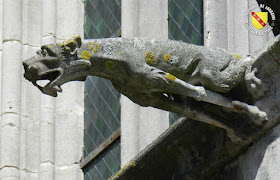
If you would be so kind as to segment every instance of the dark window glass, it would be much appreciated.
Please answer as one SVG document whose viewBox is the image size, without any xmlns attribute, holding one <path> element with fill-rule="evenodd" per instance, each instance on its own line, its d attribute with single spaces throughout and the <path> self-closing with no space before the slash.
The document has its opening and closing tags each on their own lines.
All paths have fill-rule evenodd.
<svg viewBox="0 0 280 180">
<path fill-rule="evenodd" d="M 84 100 L 85 104 L 84 111 L 85 109 L 84 117 L 85 121 L 84 140 L 84 158 L 93 151 L 120 128 L 120 105 L 119 101 L 120 95 L 114 88 L 110 81 L 99 77 L 89 76 L 85 82 L 85 98 Z M 91 39 L 111 37 L 117 33 L 121 26 L 121 0 L 85 0 L 84 31 L 84 35 L 85 39 Z M 100 154 L 84 168 L 85 176 L 85 180 L 97 179 L 99 180 L 106 179 L 117 172 L 120 168 L 120 140 L 117 140 Z"/>
</svg>

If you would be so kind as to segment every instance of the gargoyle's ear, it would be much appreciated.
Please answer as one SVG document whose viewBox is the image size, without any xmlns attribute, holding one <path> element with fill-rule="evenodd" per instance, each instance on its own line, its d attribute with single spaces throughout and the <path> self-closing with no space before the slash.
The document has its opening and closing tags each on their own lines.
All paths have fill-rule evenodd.
<svg viewBox="0 0 280 180">
<path fill-rule="evenodd" d="M 65 45 L 69 51 L 69 48 L 71 53 L 75 52 L 78 47 L 77 43 L 74 41 L 70 41 Z"/>
<path fill-rule="evenodd" d="M 69 48 L 71 53 L 72 54 L 76 52 L 77 48 L 80 48 L 81 46 L 81 37 L 79 36 L 75 36 L 77 37 L 72 38 L 67 41 L 65 45 L 66 45 L 67 49 Z"/>
<path fill-rule="evenodd" d="M 81 37 L 80 36 L 76 36 L 75 38 L 74 36 L 74 40 L 77 44 L 78 48 L 80 48 L 82 43 L 81 41 Z"/>
</svg>

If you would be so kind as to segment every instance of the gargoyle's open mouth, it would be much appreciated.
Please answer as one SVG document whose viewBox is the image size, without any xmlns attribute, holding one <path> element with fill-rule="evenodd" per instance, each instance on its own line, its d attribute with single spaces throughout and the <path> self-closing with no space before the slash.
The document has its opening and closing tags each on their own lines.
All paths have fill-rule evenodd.
<svg viewBox="0 0 280 180">
<path fill-rule="evenodd" d="M 30 81 L 44 93 L 51 96 L 55 97 L 57 96 L 57 92 L 62 92 L 62 90 L 58 81 L 59 81 L 61 74 L 61 70 L 57 69 L 53 69 L 55 70 L 51 70 L 38 75 L 36 79 L 34 79 Z M 42 80 L 49 80 L 49 82 L 45 85 L 44 86 L 40 86 L 37 82 Z"/>
</svg>

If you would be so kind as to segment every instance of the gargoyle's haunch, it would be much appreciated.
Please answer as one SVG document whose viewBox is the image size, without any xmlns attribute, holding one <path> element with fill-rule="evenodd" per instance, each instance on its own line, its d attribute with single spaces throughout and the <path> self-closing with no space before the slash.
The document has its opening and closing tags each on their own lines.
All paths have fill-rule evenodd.
<svg viewBox="0 0 280 180">
<path fill-rule="evenodd" d="M 88 40 L 81 41 L 80 37 L 76 37 L 64 43 L 47 45 L 41 47 L 36 56 L 23 62 L 25 72 L 24 76 L 36 86 L 44 93 L 56 97 L 57 93 L 62 91 L 61 85 L 70 81 L 81 80 L 85 80 L 86 76 L 91 75 L 102 77 L 111 80 L 116 89 L 136 103 L 142 106 L 150 106 L 174 112 L 193 119 L 206 122 L 226 129 L 230 131 L 235 131 L 218 120 L 200 112 L 199 108 L 186 108 L 186 101 L 181 99 L 184 97 L 190 97 L 195 100 L 214 104 L 232 111 L 246 113 L 258 125 L 262 124 L 267 118 L 266 113 L 261 111 L 255 106 L 234 100 L 217 93 L 224 93 L 228 92 L 242 81 L 251 82 L 248 84 L 257 86 L 256 89 L 261 89 L 261 81 L 254 76 L 255 71 L 251 71 L 251 66 L 255 60 L 250 56 L 243 58 L 238 55 L 228 53 L 222 49 L 209 49 L 205 47 L 193 45 L 181 42 L 166 40 L 153 40 L 133 38 L 134 39 L 119 38 Z M 51 81 L 43 87 L 37 85 L 36 81 L 46 79 Z M 193 106 L 188 103 L 188 107 Z M 262 92 L 257 95 L 261 96 Z"/>
</svg>

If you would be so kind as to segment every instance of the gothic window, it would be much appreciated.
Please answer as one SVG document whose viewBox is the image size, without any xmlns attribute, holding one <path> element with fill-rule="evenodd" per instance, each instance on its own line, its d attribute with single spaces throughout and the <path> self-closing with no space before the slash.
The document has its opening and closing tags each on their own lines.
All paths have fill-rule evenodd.
<svg viewBox="0 0 280 180">
<path fill-rule="evenodd" d="M 120 95 L 114 88 L 109 80 L 93 76 L 92 77 L 88 77 L 85 83 L 84 116 L 84 158 L 81 165 L 83 167 L 85 180 L 93 180 L 97 179 L 100 180 L 107 179 L 114 174 L 120 169 L 120 102 L 119 104 Z M 84 35 L 85 39 L 93 39 L 120 36 L 121 6 L 121 0 L 85 0 L 84 31 Z"/>
</svg>

